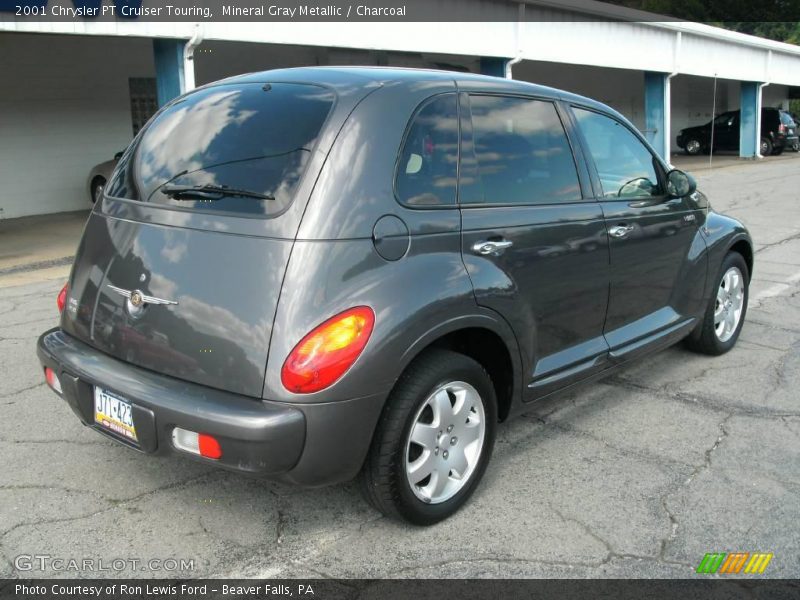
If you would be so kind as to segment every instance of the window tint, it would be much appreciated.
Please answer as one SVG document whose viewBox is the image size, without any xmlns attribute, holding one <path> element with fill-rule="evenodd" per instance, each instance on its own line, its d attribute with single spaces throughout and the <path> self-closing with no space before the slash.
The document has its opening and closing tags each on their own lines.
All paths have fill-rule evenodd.
<svg viewBox="0 0 800 600">
<path fill-rule="evenodd" d="M 581 193 L 575 163 L 564 129 L 554 105 L 550 102 L 508 97 L 470 95 L 473 145 L 482 194 L 465 196 L 461 202 L 484 202 L 498 204 L 539 204 L 580 201 Z"/>
<path fill-rule="evenodd" d="M 455 204 L 458 156 L 458 119 L 456 94 L 449 93 L 438 96 L 424 104 L 414 117 L 405 139 L 401 153 L 396 178 L 396 192 L 400 201 L 410 205 L 440 205 Z"/>
<path fill-rule="evenodd" d="M 653 156 L 647 148 L 628 128 L 612 118 L 590 111 L 574 107 L 575 114 L 601 181 L 604 198 L 623 198 L 656 196 L 661 194 Z"/>
<path fill-rule="evenodd" d="M 315 142 L 334 101 L 332 93 L 318 86 L 276 83 L 269 86 L 254 83 L 215 86 L 199 90 L 183 98 L 156 115 L 143 131 L 134 148 L 123 156 L 108 192 L 112 196 L 206 211 L 219 211 L 257 215 L 275 214 L 286 208 L 305 169 Z M 162 186 L 168 183 L 172 187 L 222 186 L 268 196 L 273 199 L 216 194 L 211 200 L 185 196 L 181 199 L 166 195 Z"/>
</svg>

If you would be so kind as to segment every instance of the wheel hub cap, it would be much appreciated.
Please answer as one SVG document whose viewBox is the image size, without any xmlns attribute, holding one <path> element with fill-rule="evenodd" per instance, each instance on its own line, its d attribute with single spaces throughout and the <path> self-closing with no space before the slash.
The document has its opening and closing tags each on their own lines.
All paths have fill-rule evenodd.
<svg viewBox="0 0 800 600">
<path fill-rule="evenodd" d="M 479 461 L 483 446 L 486 428 L 484 407 L 480 396 L 475 388 L 464 382 L 454 381 L 437 388 L 426 400 L 415 416 L 406 446 L 405 465 L 407 479 L 414 494 L 425 503 L 434 504 L 445 502 L 459 492 L 471 477 Z"/>
<path fill-rule="evenodd" d="M 739 324 L 744 307 L 744 280 L 741 271 L 736 267 L 730 267 L 723 275 L 717 292 L 714 315 L 714 327 L 717 338 L 722 342 L 727 342 L 735 333 Z"/>
</svg>

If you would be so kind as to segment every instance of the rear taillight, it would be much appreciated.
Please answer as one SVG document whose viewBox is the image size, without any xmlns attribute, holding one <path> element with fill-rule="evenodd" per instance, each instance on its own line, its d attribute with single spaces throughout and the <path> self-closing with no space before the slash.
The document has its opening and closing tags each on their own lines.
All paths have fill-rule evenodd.
<svg viewBox="0 0 800 600">
<path fill-rule="evenodd" d="M 365 306 L 350 309 L 335 316 L 321 324 L 304 337 L 295 347 L 284 362 L 281 373 L 281 380 L 286 389 L 295 393 L 309 393 L 319 391 L 333 384 L 351 367 L 365 347 L 372 332 L 375 319 L 372 309 Z"/>
<path fill-rule="evenodd" d="M 65 284 L 58 294 L 57 299 L 57 304 L 59 312 L 63 312 L 66 302 L 67 290 L 68 284 Z"/>
</svg>

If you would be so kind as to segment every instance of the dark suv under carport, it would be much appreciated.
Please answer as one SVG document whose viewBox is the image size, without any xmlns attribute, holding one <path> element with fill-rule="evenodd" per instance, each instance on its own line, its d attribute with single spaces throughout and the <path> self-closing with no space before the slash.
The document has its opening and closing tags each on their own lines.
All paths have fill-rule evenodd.
<svg viewBox="0 0 800 600">
<path fill-rule="evenodd" d="M 739 150 L 740 140 L 740 110 L 724 112 L 705 125 L 682 129 L 677 138 L 677 145 L 689 155 L 706 154 L 714 150 Z M 789 113 L 778 108 L 764 107 L 761 113 L 760 155 L 780 154 L 787 148 L 793 148 L 798 142 L 796 124 Z"/>
</svg>

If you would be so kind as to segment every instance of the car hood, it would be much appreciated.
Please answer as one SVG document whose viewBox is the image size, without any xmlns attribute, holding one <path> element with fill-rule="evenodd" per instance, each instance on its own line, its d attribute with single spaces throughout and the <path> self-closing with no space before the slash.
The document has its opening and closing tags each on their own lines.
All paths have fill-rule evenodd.
<svg viewBox="0 0 800 600">
<path fill-rule="evenodd" d="M 699 126 L 695 126 L 686 128 L 680 130 L 680 134 L 684 135 L 692 133 L 702 133 L 708 129 L 708 125 L 703 125 Z"/>
</svg>

